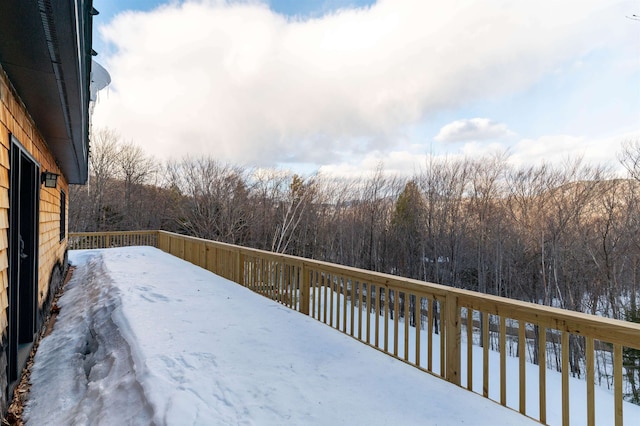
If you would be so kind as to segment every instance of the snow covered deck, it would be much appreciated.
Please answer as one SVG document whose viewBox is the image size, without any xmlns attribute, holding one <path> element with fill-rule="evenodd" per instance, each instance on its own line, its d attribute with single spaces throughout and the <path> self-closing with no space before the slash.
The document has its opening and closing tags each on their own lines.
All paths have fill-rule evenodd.
<svg viewBox="0 0 640 426">
<path fill-rule="evenodd" d="M 455 425 L 538 424 L 513 411 L 394 359 L 306 316 L 256 294 L 245 288 L 154 248 L 145 246 L 114 249 L 70 252 L 70 260 L 77 268 L 59 304 L 61 311 L 52 334 L 40 343 L 31 378 L 33 384 L 25 415 L 28 424 L 180 425 L 257 424 L 381 425 L 388 424 Z"/>
</svg>

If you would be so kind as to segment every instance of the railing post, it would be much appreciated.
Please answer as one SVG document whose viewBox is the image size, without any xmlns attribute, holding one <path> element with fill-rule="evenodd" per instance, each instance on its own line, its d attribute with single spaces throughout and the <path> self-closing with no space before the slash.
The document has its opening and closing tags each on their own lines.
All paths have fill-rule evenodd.
<svg viewBox="0 0 640 426">
<path fill-rule="evenodd" d="M 446 380 L 459 386 L 461 381 L 460 374 L 461 358 L 460 360 L 461 350 L 461 336 L 460 309 L 458 303 L 458 297 L 454 294 L 450 292 L 446 294 L 445 305 L 445 322 L 444 326 L 445 348 L 446 352 L 445 357 L 445 378 Z"/>
<path fill-rule="evenodd" d="M 200 266 L 205 269 L 208 269 L 208 263 L 207 254 L 206 241 L 202 240 L 199 245 L 199 250 Z"/>
<path fill-rule="evenodd" d="M 243 279 L 244 265 L 244 257 L 241 252 L 239 248 L 237 251 L 236 260 L 235 282 L 241 285 L 244 285 Z"/>
<path fill-rule="evenodd" d="M 163 252 L 168 252 L 170 251 L 167 243 L 169 242 L 168 236 L 164 235 L 159 230 L 156 237 L 157 246 L 159 249 L 165 251 Z"/>
<path fill-rule="evenodd" d="M 302 263 L 300 267 L 300 272 L 301 276 L 300 285 L 299 310 L 302 314 L 309 315 L 310 285 L 309 272 L 304 263 Z"/>
</svg>

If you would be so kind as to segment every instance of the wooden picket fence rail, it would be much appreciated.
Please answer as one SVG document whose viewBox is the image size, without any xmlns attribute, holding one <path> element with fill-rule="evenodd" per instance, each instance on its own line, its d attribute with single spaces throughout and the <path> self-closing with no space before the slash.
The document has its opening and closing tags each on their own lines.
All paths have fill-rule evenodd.
<svg viewBox="0 0 640 426">
<path fill-rule="evenodd" d="M 547 424 L 547 355 L 551 342 L 559 348 L 558 362 L 561 370 L 562 425 L 570 425 L 570 340 L 580 339 L 585 349 L 584 369 L 586 392 L 587 425 L 595 425 L 595 358 L 598 351 L 606 350 L 610 353 L 614 399 L 613 424 L 622 426 L 623 422 L 624 373 L 623 348 L 640 349 L 640 324 L 606 318 L 495 296 L 319 261 L 216 242 L 163 231 L 69 233 L 69 249 L 103 248 L 136 245 L 150 245 L 208 270 L 322 322 L 362 342 L 406 363 L 507 406 L 507 342 L 516 342 L 514 353 L 518 363 L 518 389 L 509 389 L 510 394 L 517 391 L 519 412 L 542 423 Z M 538 383 L 536 412 L 527 409 L 527 378 Z M 527 351 L 533 346 L 537 354 L 537 372 L 533 380 L 527 373 Z M 499 353 L 499 371 L 490 371 L 490 347 Z M 482 365 L 481 383 L 474 383 L 474 366 Z M 498 391 L 492 379 L 498 374 Z"/>
</svg>

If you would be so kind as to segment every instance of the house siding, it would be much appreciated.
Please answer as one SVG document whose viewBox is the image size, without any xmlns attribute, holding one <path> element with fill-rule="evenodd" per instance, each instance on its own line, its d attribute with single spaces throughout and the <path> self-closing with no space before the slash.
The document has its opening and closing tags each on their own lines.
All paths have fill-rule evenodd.
<svg viewBox="0 0 640 426">
<path fill-rule="evenodd" d="M 2 347 L 0 353 L 0 389 L 8 389 L 6 370 L 6 350 L 8 335 L 9 275 L 8 271 L 9 221 L 10 151 L 12 134 L 40 166 L 40 171 L 50 171 L 60 175 L 57 188 L 46 188 L 40 184 L 39 203 L 38 278 L 38 317 L 37 329 L 41 327 L 55 292 L 59 288 L 66 270 L 66 236 L 61 241 L 60 228 L 60 191 L 68 192 L 68 184 L 54 158 L 4 71 L 0 68 L 0 329 L 2 333 Z M 0 410 L 5 413 L 8 406 L 7 391 L 0 393 Z"/>
</svg>

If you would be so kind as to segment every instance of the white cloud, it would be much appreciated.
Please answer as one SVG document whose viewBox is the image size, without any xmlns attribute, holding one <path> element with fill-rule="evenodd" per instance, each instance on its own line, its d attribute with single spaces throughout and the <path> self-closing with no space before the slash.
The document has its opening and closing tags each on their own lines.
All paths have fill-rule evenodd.
<svg viewBox="0 0 640 426">
<path fill-rule="evenodd" d="M 409 177 L 419 173 L 427 164 L 430 158 L 437 160 L 464 161 L 466 159 L 475 160 L 503 153 L 508 155 L 507 162 L 515 167 L 527 167 L 544 163 L 560 167 L 569 160 L 583 159 L 586 163 L 608 167 L 615 173 L 624 176 L 625 172 L 618 159 L 622 142 L 626 140 L 640 140 L 640 132 L 630 132 L 611 137 L 593 139 L 582 136 L 562 135 L 547 135 L 534 139 L 520 139 L 516 144 L 471 141 L 464 144 L 455 152 L 442 152 L 435 154 L 421 153 L 414 149 L 385 152 L 375 150 L 352 161 L 345 161 L 323 166 L 319 170 L 319 174 L 337 179 L 355 179 L 359 177 L 373 175 L 381 165 L 385 174 L 394 176 Z"/>
<path fill-rule="evenodd" d="M 640 133 L 632 132 L 613 137 L 597 138 L 590 138 L 582 136 L 562 135 L 548 135 L 533 139 L 523 139 L 513 147 L 509 161 L 516 166 L 525 166 L 544 163 L 548 163 L 556 165 L 561 165 L 569 159 L 580 157 L 589 164 L 596 164 L 611 168 L 615 172 L 622 173 L 623 169 L 618 159 L 618 155 L 621 151 L 621 145 L 624 140 L 632 140 L 640 137 Z"/>
<path fill-rule="evenodd" d="M 373 175 L 381 167 L 384 174 L 392 176 L 402 176 L 406 177 L 415 175 L 424 167 L 428 158 L 428 154 L 421 154 L 405 150 L 401 150 L 388 152 L 383 152 L 376 150 L 359 157 L 355 161 L 347 162 L 338 162 L 320 167 L 318 171 L 320 175 L 343 179 L 356 179 L 359 177 Z"/>
<path fill-rule="evenodd" d="M 471 141 L 478 141 L 490 139 L 500 139 L 516 135 L 504 124 L 495 122 L 486 118 L 473 118 L 469 119 L 458 120 L 448 124 L 441 128 L 434 140 L 447 143 Z"/>
<path fill-rule="evenodd" d="M 611 12 L 608 1 L 470 2 L 441 2 L 418 0 L 381 0 L 370 8 L 341 10 L 313 20 L 288 20 L 260 4 L 202 0 L 172 3 L 147 13 L 123 13 L 98 30 L 115 48 L 104 64 L 112 75 L 112 86 L 96 107 L 93 125 L 113 127 L 161 159 L 187 154 L 209 154 L 226 161 L 270 166 L 283 161 L 310 162 L 320 165 L 346 162 L 353 153 L 381 152 L 383 157 L 393 150 L 404 126 L 415 123 L 432 113 L 482 99 L 521 91 L 569 60 L 574 61 L 613 33 L 601 18 Z M 498 124 L 487 123 L 485 130 L 508 132 Z"/>
</svg>

